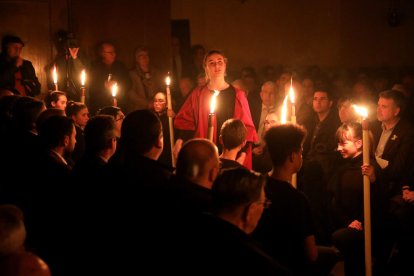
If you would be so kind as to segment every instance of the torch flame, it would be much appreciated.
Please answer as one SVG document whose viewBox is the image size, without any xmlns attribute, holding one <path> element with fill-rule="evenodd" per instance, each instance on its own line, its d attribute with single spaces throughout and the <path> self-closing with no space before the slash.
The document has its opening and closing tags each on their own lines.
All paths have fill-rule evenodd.
<svg viewBox="0 0 414 276">
<path fill-rule="evenodd" d="M 81 73 L 81 85 L 84 86 L 85 84 L 86 78 L 86 74 L 85 70 L 82 70 Z"/>
<path fill-rule="evenodd" d="M 368 112 L 367 108 L 358 106 L 359 105 L 353 105 L 353 107 L 356 113 L 362 117 L 364 119 L 366 119 L 368 116 Z"/>
<path fill-rule="evenodd" d="M 287 103 L 288 95 L 286 95 L 284 99 L 283 104 L 281 110 L 281 124 L 286 124 L 287 120 Z"/>
<path fill-rule="evenodd" d="M 216 98 L 220 92 L 221 91 L 215 90 L 214 89 L 214 93 L 211 98 L 210 107 L 210 112 L 211 114 L 215 112 L 216 102 Z"/>
<path fill-rule="evenodd" d="M 171 82 L 171 80 L 169 76 L 167 76 L 165 81 L 167 86 L 169 86 Z"/>
<path fill-rule="evenodd" d="M 117 83 L 114 83 L 112 87 L 112 97 L 116 97 L 118 89 L 118 87 Z"/>
<path fill-rule="evenodd" d="M 57 70 L 56 65 L 54 65 L 53 72 L 53 81 L 55 85 L 56 85 L 58 81 Z"/>
</svg>

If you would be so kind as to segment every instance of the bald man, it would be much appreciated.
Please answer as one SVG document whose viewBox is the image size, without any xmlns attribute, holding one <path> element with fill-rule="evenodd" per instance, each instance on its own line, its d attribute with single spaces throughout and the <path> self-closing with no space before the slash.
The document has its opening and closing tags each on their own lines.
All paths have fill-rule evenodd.
<svg viewBox="0 0 414 276">
<path fill-rule="evenodd" d="M 5 276 L 50 276 L 51 274 L 48 265 L 36 255 L 25 251 L 24 248 L 24 244 L 26 237 L 26 231 L 23 219 L 23 213 L 19 208 L 13 205 L 0 205 L 0 275 Z"/>
<path fill-rule="evenodd" d="M 211 191 L 212 185 L 219 171 L 219 160 L 217 147 L 210 141 L 206 139 L 193 139 L 186 142 L 183 146 L 178 156 L 176 168 L 176 174 L 171 179 L 172 194 L 171 199 L 173 200 L 172 205 L 178 208 L 180 213 L 197 213 L 210 210 L 211 206 Z"/>
</svg>

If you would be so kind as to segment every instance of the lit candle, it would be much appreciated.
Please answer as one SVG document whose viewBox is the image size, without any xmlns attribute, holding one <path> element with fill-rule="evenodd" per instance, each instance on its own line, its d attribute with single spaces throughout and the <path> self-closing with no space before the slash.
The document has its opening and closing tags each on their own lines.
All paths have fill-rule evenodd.
<svg viewBox="0 0 414 276">
<path fill-rule="evenodd" d="M 171 150 L 172 166 L 175 167 L 174 148 L 174 137 L 173 118 L 169 116 L 168 115 L 169 122 L 170 142 Z M 171 80 L 169 76 L 168 75 L 165 81 L 166 83 L 167 101 L 167 105 L 168 111 L 172 112 L 173 111 L 172 106 L 171 94 L 170 90 L 170 86 Z"/>
<path fill-rule="evenodd" d="M 111 90 L 112 90 L 113 103 L 113 107 L 114 105 L 116 108 L 117 104 L 117 100 L 116 95 L 117 95 L 118 87 L 117 83 L 114 83 Z"/>
<path fill-rule="evenodd" d="M 370 183 L 369 176 L 364 175 L 363 182 L 364 204 L 364 227 L 365 249 L 365 268 L 366 272 L 365 275 L 372 276 L 372 266 L 371 243 L 371 213 L 370 190 Z M 370 165 L 370 152 L 369 129 L 369 125 L 367 121 L 368 113 L 367 109 L 356 105 L 352 105 L 356 113 L 361 116 L 361 120 L 363 132 L 363 138 L 362 136 L 363 144 L 363 165 Z"/>
<path fill-rule="evenodd" d="M 291 77 L 291 85 L 289 91 L 289 96 L 291 104 L 291 122 L 294 124 L 296 124 L 295 104 L 295 96 L 293 88 L 293 81 Z"/>
<path fill-rule="evenodd" d="M 84 103 L 85 103 L 85 87 L 86 75 L 85 70 L 82 70 L 81 73 L 81 102 Z"/>
<path fill-rule="evenodd" d="M 53 71 L 52 75 L 53 73 L 53 82 L 55 86 L 55 91 L 58 91 L 58 78 L 56 65 L 54 65 Z"/>
<path fill-rule="evenodd" d="M 208 119 L 208 138 L 209 140 L 215 142 L 213 141 L 214 135 L 215 116 L 216 99 L 220 92 L 221 91 L 215 90 L 212 96 L 211 97 L 210 107 L 210 111 Z"/>
</svg>

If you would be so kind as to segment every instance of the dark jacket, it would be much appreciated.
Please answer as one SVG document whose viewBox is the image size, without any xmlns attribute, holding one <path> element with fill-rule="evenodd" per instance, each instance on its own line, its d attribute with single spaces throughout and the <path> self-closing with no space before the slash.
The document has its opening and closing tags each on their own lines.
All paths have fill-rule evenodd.
<svg viewBox="0 0 414 276">
<path fill-rule="evenodd" d="M 15 75 L 19 70 L 22 76 L 21 83 L 25 88 L 25 91 L 28 96 L 35 96 L 40 94 L 40 90 L 41 86 L 35 73 L 35 70 L 31 62 L 27 60 L 23 60 L 23 64 L 19 67 L 16 67 L 15 60 L 10 58 L 3 52 L 0 56 L 0 88 L 6 88 L 15 91 Z"/>
</svg>

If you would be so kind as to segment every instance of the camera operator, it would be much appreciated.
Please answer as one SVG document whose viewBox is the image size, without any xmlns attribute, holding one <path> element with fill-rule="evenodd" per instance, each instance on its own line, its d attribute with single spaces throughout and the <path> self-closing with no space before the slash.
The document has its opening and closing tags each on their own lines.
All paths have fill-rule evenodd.
<svg viewBox="0 0 414 276">
<path fill-rule="evenodd" d="M 0 55 L 0 88 L 4 88 L 12 91 L 16 94 L 19 94 L 23 96 L 35 96 L 39 94 L 41 85 L 36 76 L 34 67 L 30 61 L 24 59 L 20 56 L 24 45 L 23 41 L 18 36 L 7 35 L 2 38 L 2 51 Z"/>
<path fill-rule="evenodd" d="M 83 60 L 79 55 L 79 44 L 72 33 L 68 33 L 64 31 L 58 32 L 58 54 L 54 62 L 50 66 L 49 72 L 52 70 L 54 65 L 56 65 L 58 74 L 58 89 L 67 93 L 68 100 L 79 102 L 81 98 L 81 71 L 86 68 L 85 62 Z M 48 73 L 48 80 L 49 88 L 53 90 L 54 86 L 51 73 Z"/>
</svg>

